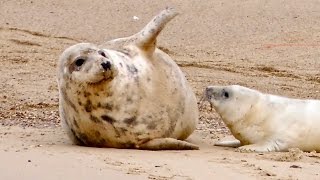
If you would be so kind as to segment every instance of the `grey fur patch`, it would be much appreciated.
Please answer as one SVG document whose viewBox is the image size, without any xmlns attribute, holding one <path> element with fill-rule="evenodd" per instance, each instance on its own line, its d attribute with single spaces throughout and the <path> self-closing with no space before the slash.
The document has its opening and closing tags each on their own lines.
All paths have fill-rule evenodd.
<svg viewBox="0 0 320 180">
<path fill-rule="evenodd" d="M 148 121 L 147 128 L 151 130 L 152 130 L 156 129 L 157 125 L 155 121 L 150 121 L 149 123 Z"/>
<path fill-rule="evenodd" d="M 133 65 L 126 65 L 128 71 L 132 74 L 137 74 L 138 73 L 138 69 Z"/>
<path fill-rule="evenodd" d="M 133 126 L 131 125 L 136 125 L 137 124 L 136 117 L 137 116 L 132 116 L 134 117 L 124 119 L 124 121 L 122 121 L 128 125 Z"/>
</svg>

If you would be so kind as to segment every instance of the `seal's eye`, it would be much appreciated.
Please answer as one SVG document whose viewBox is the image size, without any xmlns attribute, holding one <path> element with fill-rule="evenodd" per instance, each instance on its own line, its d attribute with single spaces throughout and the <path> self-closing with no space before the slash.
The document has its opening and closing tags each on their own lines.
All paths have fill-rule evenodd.
<svg viewBox="0 0 320 180">
<path fill-rule="evenodd" d="M 78 66 L 78 67 L 82 66 L 85 61 L 84 59 L 80 58 L 75 61 L 76 66 Z"/>
<path fill-rule="evenodd" d="M 223 95 L 225 98 L 229 98 L 229 93 L 225 91 L 224 90 Z"/>
<path fill-rule="evenodd" d="M 98 52 L 101 56 L 106 57 L 106 54 L 101 50 L 98 51 Z"/>
</svg>

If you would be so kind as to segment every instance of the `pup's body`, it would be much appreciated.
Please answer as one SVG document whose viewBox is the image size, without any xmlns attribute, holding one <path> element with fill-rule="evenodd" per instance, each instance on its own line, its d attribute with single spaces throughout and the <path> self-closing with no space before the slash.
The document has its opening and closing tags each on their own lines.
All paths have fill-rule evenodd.
<svg viewBox="0 0 320 180">
<path fill-rule="evenodd" d="M 311 151 L 315 150 L 320 152 L 320 101 L 316 100 L 308 100 L 294 99 L 262 93 L 258 91 L 240 86 L 235 85 L 231 86 L 209 86 L 206 90 L 206 98 L 220 115 L 222 119 L 231 131 L 235 138 L 239 140 L 240 144 L 236 142 L 219 142 L 215 145 L 230 146 L 241 145 L 240 150 L 245 152 L 250 151 L 258 152 L 277 151 L 288 151 L 289 148 L 298 148 L 304 151 Z"/>
</svg>

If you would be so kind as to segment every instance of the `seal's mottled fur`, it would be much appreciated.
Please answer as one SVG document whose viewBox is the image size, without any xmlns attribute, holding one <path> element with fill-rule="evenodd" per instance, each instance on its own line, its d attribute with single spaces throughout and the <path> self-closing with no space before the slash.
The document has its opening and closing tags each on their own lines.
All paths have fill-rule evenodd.
<svg viewBox="0 0 320 180">
<path fill-rule="evenodd" d="M 194 94 L 182 72 L 173 60 L 165 53 L 156 47 L 156 38 L 167 22 L 177 15 L 172 9 L 168 8 L 155 17 L 138 33 L 129 37 L 112 40 L 98 46 L 90 43 L 80 43 L 67 48 L 60 57 L 58 75 L 60 99 L 60 116 L 65 124 L 70 136 L 76 144 L 88 146 L 123 148 L 133 148 L 154 150 L 171 149 L 199 149 L 196 145 L 184 141 L 195 129 L 198 119 L 198 112 L 196 99 Z"/>
</svg>

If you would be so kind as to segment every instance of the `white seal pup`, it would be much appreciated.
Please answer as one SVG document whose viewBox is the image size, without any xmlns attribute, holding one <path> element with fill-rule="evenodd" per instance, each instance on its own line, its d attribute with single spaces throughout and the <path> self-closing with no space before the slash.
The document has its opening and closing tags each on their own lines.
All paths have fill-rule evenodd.
<svg viewBox="0 0 320 180">
<path fill-rule="evenodd" d="M 197 145 L 184 141 L 195 129 L 198 121 L 198 112 L 196 98 L 183 73 L 173 60 L 165 53 L 156 47 L 156 38 L 167 23 L 178 14 L 171 8 L 167 8 L 154 17 L 139 33 L 129 37 L 112 40 L 100 45 L 85 43 L 76 44 L 66 49 L 60 57 L 58 65 L 59 106 L 60 116 L 73 142 L 79 145 L 100 147 L 123 148 L 133 148 L 150 150 L 181 149 L 198 149 Z"/>
<path fill-rule="evenodd" d="M 304 151 L 315 151 L 320 152 L 320 100 L 311 100 L 295 99 L 268 94 L 261 93 L 259 91 L 236 85 L 231 86 L 208 86 L 205 91 L 205 97 L 211 104 L 221 117 L 224 122 L 231 131 L 233 136 L 240 141 L 225 141 L 217 142 L 216 145 L 223 146 L 239 146 L 240 152 L 259 152 L 286 151 L 290 148 L 298 148 Z"/>
</svg>

